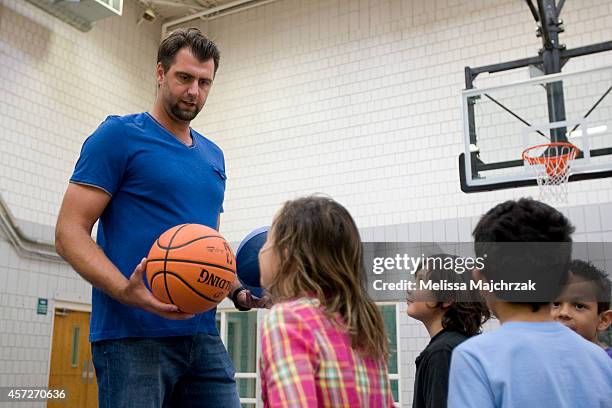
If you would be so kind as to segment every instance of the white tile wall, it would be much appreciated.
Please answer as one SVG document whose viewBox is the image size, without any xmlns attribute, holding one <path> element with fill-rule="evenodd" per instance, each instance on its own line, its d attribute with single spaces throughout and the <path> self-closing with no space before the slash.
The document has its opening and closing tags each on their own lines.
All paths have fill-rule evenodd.
<svg viewBox="0 0 612 408">
<path fill-rule="evenodd" d="M 123 114 L 149 109 L 155 94 L 154 70 L 156 54 L 160 36 L 160 24 L 135 26 L 140 7 L 135 0 L 125 0 L 123 16 L 100 21 L 88 34 L 78 31 L 22 0 L 0 0 L 0 194 L 18 221 L 20 229 L 30 237 L 49 242 L 53 236 L 53 228 L 63 193 L 84 139 L 108 114 Z M 90 302 L 91 287 L 66 265 L 25 259 L 17 254 L 4 236 L 0 234 L 0 339 L 0 386 L 20 385 L 45 386 L 48 382 L 48 370 L 54 297 L 58 295 Z M 48 315 L 36 315 L 37 298 L 49 298 Z"/>
<path fill-rule="evenodd" d="M 65 295 L 78 295 L 84 298 L 84 302 L 90 302 L 90 286 L 65 264 L 51 263 L 21 258 L 4 236 L 0 234 L 0 258 L 6 262 L 0 267 L 0 334 L 0 386 L 45 386 L 48 382 L 48 371 L 54 298 L 57 293 Z M 38 298 L 49 299 L 48 314 L 39 316 L 36 312 Z"/>
<path fill-rule="evenodd" d="M 0 0 L 2 23 L 0 27 L 0 144 L 1 193 L 15 217 L 42 224 L 53 225 L 69 175 L 76 161 L 83 141 L 108 114 L 124 114 L 148 109 L 155 96 L 154 65 L 161 26 L 136 25 L 138 5 L 135 0 L 126 0 L 123 16 L 99 21 L 90 32 L 82 33 L 23 0 Z"/>
<path fill-rule="evenodd" d="M 280 204 L 291 197 L 318 192 L 328 193 L 346 205 L 362 227 L 478 215 L 501 200 L 537 194 L 535 187 L 468 195 L 459 191 L 457 157 L 462 148 L 460 92 L 464 86 L 463 68 L 536 55 L 541 43 L 534 33 L 535 24 L 524 2 L 505 0 L 488 1 L 322 0 L 284 0 L 209 22 L 204 29 L 219 43 L 223 54 L 220 71 L 205 111 L 193 123 L 224 147 L 229 177 L 223 232 L 236 241 L 251 229 L 268 223 Z M 567 31 L 560 36 L 569 48 L 607 40 L 612 36 L 611 5 L 593 0 L 566 3 L 562 15 Z M 569 205 L 611 202 L 612 181 L 606 179 L 572 184 Z M 566 70 L 581 69 L 612 62 L 612 53 L 571 61 Z M 527 77 L 525 69 L 488 78 L 483 74 L 483 85 Z"/>
</svg>

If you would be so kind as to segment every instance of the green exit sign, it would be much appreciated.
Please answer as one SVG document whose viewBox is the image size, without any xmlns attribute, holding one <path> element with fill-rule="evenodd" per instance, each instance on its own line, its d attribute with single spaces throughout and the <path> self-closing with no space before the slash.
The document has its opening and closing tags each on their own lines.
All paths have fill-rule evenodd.
<svg viewBox="0 0 612 408">
<path fill-rule="evenodd" d="M 44 298 L 38 298 L 37 310 L 37 314 L 41 315 L 45 315 L 47 314 L 48 306 L 48 299 Z"/>
</svg>

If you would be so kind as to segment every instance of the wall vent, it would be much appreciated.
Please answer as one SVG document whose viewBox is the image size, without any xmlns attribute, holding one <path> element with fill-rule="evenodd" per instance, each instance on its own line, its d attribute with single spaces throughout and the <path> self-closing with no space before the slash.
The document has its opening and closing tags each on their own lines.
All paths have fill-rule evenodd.
<svg viewBox="0 0 612 408">
<path fill-rule="evenodd" d="M 92 29 L 94 22 L 112 16 L 121 16 L 123 4 L 123 0 L 26 0 L 29 2 L 81 31 L 86 32 Z"/>
</svg>

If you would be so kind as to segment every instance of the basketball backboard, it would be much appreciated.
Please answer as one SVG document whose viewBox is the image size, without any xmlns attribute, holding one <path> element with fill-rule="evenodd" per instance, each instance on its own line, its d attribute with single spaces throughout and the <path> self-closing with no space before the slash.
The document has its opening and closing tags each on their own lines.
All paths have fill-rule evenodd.
<svg viewBox="0 0 612 408">
<path fill-rule="evenodd" d="M 466 89 L 462 94 L 464 152 L 459 157 L 461 187 L 464 192 L 477 192 L 532 185 L 536 185 L 536 176 L 525 166 L 521 157 L 523 151 L 532 146 L 554 142 L 569 142 L 581 150 L 571 167 L 569 181 L 574 181 L 612 176 L 612 65 L 584 71 L 537 76 L 526 80 L 490 87 Z"/>
</svg>

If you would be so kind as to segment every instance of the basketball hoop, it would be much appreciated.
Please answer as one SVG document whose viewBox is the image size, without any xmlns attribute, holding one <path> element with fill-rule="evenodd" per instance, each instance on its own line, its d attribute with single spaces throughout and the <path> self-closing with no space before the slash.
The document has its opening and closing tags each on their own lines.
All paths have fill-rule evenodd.
<svg viewBox="0 0 612 408">
<path fill-rule="evenodd" d="M 525 165 L 535 173 L 540 193 L 540 199 L 545 200 L 550 200 L 558 202 L 567 202 L 568 186 L 568 182 L 571 171 L 571 164 L 580 151 L 577 147 L 570 143 L 564 142 L 553 142 L 555 143 L 542 144 L 530 147 L 524 150 L 522 154 L 522 159 Z"/>
</svg>

